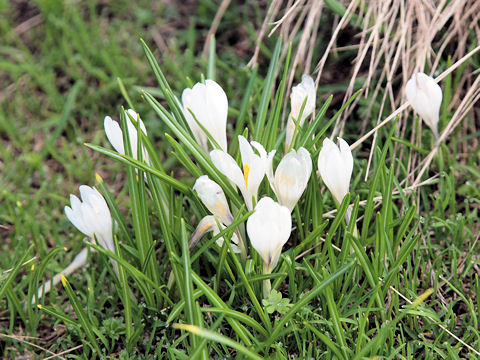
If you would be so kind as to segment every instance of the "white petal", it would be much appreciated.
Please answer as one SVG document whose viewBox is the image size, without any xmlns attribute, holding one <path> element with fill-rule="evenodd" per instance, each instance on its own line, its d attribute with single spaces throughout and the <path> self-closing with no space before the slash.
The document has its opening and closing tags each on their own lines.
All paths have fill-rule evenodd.
<svg viewBox="0 0 480 360">
<path fill-rule="evenodd" d="M 248 163 L 250 160 L 254 155 L 254 153 L 252 147 L 248 141 L 241 135 L 239 135 L 238 138 L 239 144 L 239 148 L 242 160 L 242 163 Z"/>
<path fill-rule="evenodd" d="M 326 138 L 323 143 L 323 146 L 320 152 L 318 160 L 318 166 L 322 179 L 334 196 L 338 203 L 341 203 L 344 197 L 348 192 L 353 166 L 353 158 L 349 146 L 343 139 L 339 138 L 340 150 L 330 139 Z"/>
<path fill-rule="evenodd" d="M 193 187 L 193 190 L 196 191 L 199 197 L 207 208 L 213 214 L 218 217 L 223 224 L 228 225 L 233 221 L 233 217 L 231 213 L 224 193 L 221 187 L 217 183 L 210 179 L 209 179 L 207 175 L 203 175 L 197 179 Z"/>
<path fill-rule="evenodd" d="M 89 237 L 91 237 L 93 233 L 91 233 L 87 227 L 85 225 L 81 216 L 81 213 L 74 212 L 70 207 L 66 206 L 65 206 L 64 210 L 67 217 L 72 224 L 81 232 L 85 235 Z"/>
<path fill-rule="evenodd" d="M 96 235 L 99 242 L 102 246 L 114 252 L 114 247 L 112 229 L 112 218 L 107 203 L 101 194 L 94 188 L 83 185 L 79 187 L 82 203 L 76 196 L 72 195 L 70 197 L 72 208 L 65 206 L 65 213 L 68 219 L 83 233 L 92 239 Z"/>
<path fill-rule="evenodd" d="M 312 114 L 315 109 L 316 95 L 316 90 L 314 82 L 312 78 L 309 75 L 305 74 L 302 77 L 302 82 L 296 86 L 293 87 L 290 98 L 291 98 L 291 114 L 293 118 L 300 122 L 300 125 L 303 125 L 304 120 L 310 115 Z M 302 115 L 302 119 L 298 119 L 303 104 L 306 98 L 307 99 Z"/>
<path fill-rule="evenodd" d="M 222 150 L 227 151 L 226 128 L 226 124 L 228 112 L 228 101 L 225 92 L 217 83 L 209 79 L 204 84 L 200 83 L 195 84 L 192 89 L 185 89 L 182 95 L 183 111 L 186 119 L 199 145 L 206 151 L 208 151 L 208 138 L 201 128 L 197 123 L 197 121 L 204 127 L 220 146 Z"/>
<path fill-rule="evenodd" d="M 257 142 L 253 141 L 249 144 L 247 140 L 243 136 L 239 136 L 239 146 L 243 165 L 246 188 L 248 193 L 245 201 L 249 200 L 257 198 L 258 189 L 266 173 L 268 164 L 267 154 L 263 146 Z M 258 151 L 260 155 L 255 154 L 252 147 L 253 147 Z"/>
<path fill-rule="evenodd" d="M 244 178 L 242 172 L 240 168 L 233 158 L 227 153 L 221 150 L 215 149 L 210 152 L 210 156 L 213 163 L 218 170 L 223 174 L 231 181 L 242 190 L 245 188 L 245 183 Z"/>
<path fill-rule="evenodd" d="M 207 109 L 211 109 L 211 120 L 207 129 L 220 146 L 222 150 L 226 152 L 227 150 L 226 125 L 228 113 L 228 99 L 223 89 L 213 80 L 207 79 L 205 82 L 208 94 L 207 99 Z"/>
<path fill-rule="evenodd" d="M 208 151 L 208 147 L 207 143 L 208 141 L 207 137 L 201 128 L 197 123 L 198 122 L 202 123 L 202 119 L 200 119 L 201 103 L 197 101 L 195 96 L 197 95 L 193 93 L 193 89 L 188 88 L 183 91 L 182 96 L 182 110 L 185 118 L 197 142 L 204 151 Z M 191 113 L 195 114 L 195 118 L 194 117 Z"/>
<path fill-rule="evenodd" d="M 306 184 L 304 178 L 304 171 L 300 162 L 296 158 L 292 151 L 291 156 L 286 155 L 277 168 L 275 175 L 275 186 L 278 193 L 277 195 L 279 203 L 287 207 L 292 211 L 302 194 Z"/>
<path fill-rule="evenodd" d="M 239 188 L 246 203 L 247 209 L 252 210 L 252 203 L 251 196 L 249 196 L 246 186 L 245 180 L 242 171 L 233 158 L 227 153 L 221 150 L 215 149 L 210 152 L 210 156 L 213 163 L 218 170 L 223 174 L 234 184 Z"/>
<path fill-rule="evenodd" d="M 265 263 L 270 264 L 275 267 L 282 249 L 283 245 L 287 242 L 291 232 L 291 217 L 290 212 L 287 208 L 276 203 L 271 198 L 265 197 L 258 202 L 254 212 L 247 221 L 247 231 L 252 245 L 260 255 Z"/>
<path fill-rule="evenodd" d="M 415 110 L 430 128 L 434 131 L 436 136 L 438 133 L 438 127 L 439 115 L 443 94 L 440 86 L 435 81 L 433 78 L 423 73 L 418 73 L 413 75 L 411 79 L 407 82 L 405 90 L 407 99 Z"/>
<path fill-rule="evenodd" d="M 123 155 L 125 154 L 123 140 L 122 132 L 120 127 L 117 121 L 112 120 L 110 116 L 106 116 L 104 120 L 104 127 L 107 138 L 111 144 L 114 149 L 119 153 Z"/>
<path fill-rule="evenodd" d="M 213 231 L 214 236 L 218 235 L 220 231 L 219 226 L 220 225 L 222 230 L 226 228 L 222 224 L 218 222 L 215 216 L 210 215 L 204 217 L 199 223 L 197 227 L 191 237 L 190 242 L 193 242 L 195 244 L 208 232 Z M 236 244 L 238 244 L 238 239 L 235 233 L 232 235 L 231 242 L 232 250 L 236 253 L 240 253 L 240 250 Z M 223 237 L 220 237 L 216 242 L 218 246 L 222 246 L 224 241 Z"/>
<path fill-rule="evenodd" d="M 275 186 L 275 180 L 273 168 L 273 161 L 276 151 L 277 150 L 273 150 L 268 154 L 267 159 L 267 168 L 266 175 L 272 189 L 277 196 L 278 197 Z"/>
<path fill-rule="evenodd" d="M 301 162 L 303 170 L 304 170 L 304 178 L 306 182 L 307 183 L 311 175 L 312 169 L 312 161 L 310 153 L 303 147 L 301 147 L 297 152 L 297 159 Z"/>
</svg>

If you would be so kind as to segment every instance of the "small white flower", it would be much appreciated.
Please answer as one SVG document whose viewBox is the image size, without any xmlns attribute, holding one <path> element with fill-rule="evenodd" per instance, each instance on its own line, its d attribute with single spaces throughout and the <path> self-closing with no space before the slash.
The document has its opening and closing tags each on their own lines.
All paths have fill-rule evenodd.
<svg viewBox="0 0 480 360">
<path fill-rule="evenodd" d="M 418 73 L 413 75 L 411 79 L 407 82 L 405 90 L 407 99 L 413 108 L 431 129 L 436 137 L 438 138 L 438 131 L 439 113 L 443 95 L 441 87 L 437 84 L 433 78 L 423 73 Z"/>
<path fill-rule="evenodd" d="M 339 204 L 341 204 L 345 196 L 349 191 L 350 182 L 353 168 L 353 157 L 349 145 L 344 140 L 338 137 L 339 147 L 332 141 L 328 138 L 324 138 L 323 145 L 318 158 L 318 168 L 321 176 L 325 184 L 332 193 Z"/>
<path fill-rule="evenodd" d="M 312 171 L 312 162 L 309 151 L 302 147 L 297 151 L 293 150 L 290 152 L 282 159 L 277 168 L 275 174 L 273 172 L 273 156 L 269 156 L 269 166 L 267 172 L 267 176 L 270 184 L 277 197 L 279 203 L 287 207 L 292 211 L 306 188 L 309 179 Z"/>
<path fill-rule="evenodd" d="M 122 131 L 118 122 L 114 120 L 109 116 L 106 116 L 104 120 L 104 127 L 107 138 L 115 150 L 120 154 L 125 155 L 125 151 L 124 147 Z M 129 115 L 135 120 L 140 122 L 140 128 L 146 135 L 147 132 L 144 124 L 139 115 L 134 110 L 130 109 L 125 112 L 127 127 L 128 134 L 130 142 L 132 153 L 134 159 L 138 160 L 137 153 L 138 144 L 137 139 L 137 131 L 136 127 L 132 122 Z M 143 146 L 142 152 L 143 160 L 147 163 L 149 163 L 149 158 L 148 153 Z"/>
<path fill-rule="evenodd" d="M 295 131 L 295 124 L 294 119 L 302 126 L 306 118 L 310 116 L 315 111 L 316 95 L 316 90 L 314 82 L 311 76 L 304 74 L 302 77 L 302 82 L 292 88 L 290 97 L 291 103 L 291 112 L 288 119 L 286 131 L 286 152 L 289 148 Z M 307 98 L 301 118 L 299 119 L 302 106 Z"/>
<path fill-rule="evenodd" d="M 71 207 L 65 205 L 65 214 L 72 224 L 81 232 L 92 240 L 96 237 L 100 245 L 106 249 L 115 252 L 112 230 L 112 220 L 109 208 L 104 198 L 95 188 L 84 185 L 79 186 L 82 202 L 79 198 L 72 194 L 70 196 Z"/>
<path fill-rule="evenodd" d="M 291 215 L 288 208 L 277 203 L 268 197 L 263 197 L 257 204 L 255 208 L 255 212 L 247 219 L 247 232 L 252 245 L 262 258 L 265 264 L 270 270 L 275 268 L 280 256 L 283 245 L 288 241 L 291 233 Z"/>
<path fill-rule="evenodd" d="M 208 215 L 203 218 L 198 225 L 191 237 L 190 242 L 190 248 L 193 248 L 196 244 L 208 231 L 213 231 L 214 236 L 218 235 L 225 227 L 222 223 L 217 222 L 216 218 L 212 215 Z M 236 234 L 233 232 L 231 239 L 231 246 L 234 253 L 241 253 L 239 246 L 239 240 Z M 224 240 L 221 236 L 216 242 L 218 246 L 222 247 Z M 219 229 L 219 224 L 222 229 Z"/>
<path fill-rule="evenodd" d="M 221 187 L 217 183 L 210 179 L 207 175 L 203 175 L 198 178 L 193 186 L 193 190 L 196 191 L 199 197 L 210 212 L 217 217 L 225 225 L 229 225 L 233 222 L 233 217 L 231 213 L 224 193 Z"/>
<path fill-rule="evenodd" d="M 207 136 L 198 123 L 200 123 L 216 141 L 223 151 L 227 152 L 227 146 L 226 127 L 228 111 L 228 99 L 223 89 L 214 80 L 206 79 L 205 84 L 201 83 L 195 84 L 192 89 L 187 88 L 182 92 L 183 113 L 190 128 L 198 144 L 208 153 L 208 140 Z"/>
<path fill-rule="evenodd" d="M 210 154 L 212 161 L 218 170 L 222 173 L 239 188 L 242 194 L 248 210 L 253 210 L 253 203 L 252 199 L 257 199 L 258 189 L 266 173 L 268 162 L 267 154 L 264 148 L 260 143 L 253 141 L 250 144 L 241 134 L 238 138 L 243 167 L 243 172 L 232 157 L 227 153 L 221 150 L 215 149 Z M 253 147 L 257 150 L 259 155 L 255 154 Z"/>
</svg>

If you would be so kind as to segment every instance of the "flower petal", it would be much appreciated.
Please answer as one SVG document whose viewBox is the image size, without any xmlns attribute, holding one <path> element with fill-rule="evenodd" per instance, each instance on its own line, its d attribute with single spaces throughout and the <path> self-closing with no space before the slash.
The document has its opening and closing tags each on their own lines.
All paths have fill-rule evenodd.
<svg viewBox="0 0 480 360">
<path fill-rule="evenodd" d="M 125 154 L 122 132 L 120 127 L 117 121 L 112 120 L 111 116 L 106 116 L 104 120 L 104 127 L 107 138 L 114 149 L 119 153 L 123 155 Z"/>
</svg>

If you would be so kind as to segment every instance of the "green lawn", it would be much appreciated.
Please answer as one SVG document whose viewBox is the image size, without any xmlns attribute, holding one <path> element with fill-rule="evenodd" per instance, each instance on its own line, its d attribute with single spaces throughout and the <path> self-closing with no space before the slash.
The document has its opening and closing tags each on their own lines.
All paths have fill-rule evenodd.
<svg viewBox="0 0 480 360">
<path fill-rule="evenodd" d="M 251 245 L 245 227 L 249 213 L 241 196 L 196 143 L 177 105 L 183 89 L 209 78 L 217 81 L 228 95 L 228 152 L 240 163 L 238 135 L 260 142 L 268 152 L 276 148 L 275 168 L 284 154 L 284 125 L 290 110 L 290 86 L 300 83 L 306 59 L 312 76 L 345 9 L 337 1 L 325 0 L 311 52 L 292 68 L 305 23 L 297 30 L 292 23 L 283 25 L 283 41 L 275 34 L 262 40 L 256 68 L 247 67 L 268 9 L 268 2 L 230 3 L 205 56 L 201 56 L 206 37 L 221 1 L 62 1 L 58 0 L 0 1 L 0 349 L 2 358 L 98 358 L 147 359 L 239 358 L 300 359 L 473 359 L 480 358 L 480 331 L 477 300 L 480 296 L 479 237 L 478 211 L 480 200 L 478 81 L 479 53 L 472 54 L 453 70 L 452 64 L 477 46 L 475 22 L 465 17 L 458 47 L 447 42 L 433 76 L 447 74 L 440 84 L 444 93 L 439 128 L 447 131 L 436 150 L 433 135 L 409 107 L 353 148 L 354 166 L 349 195 L 338 205 L 317 173 L 317 162 L 323 139 L 335 132 L 352 145 L 401 105 L 407 62 L 403 57 L 387 85 L 382 70 L 389 70 L 394 52 L 381 53 L 370 81 L 370 61 L 361 65 L 352 87 L 348 88 L 362 40 L 358 35 L 370 4 L 356 9 L 326 62 L 318 85 L 315 118 L 301 127 L 295 139 L 295 149 L 304 146 L 312 156 L 313 170 L 305 192 L 292 213 L 293 230 L 271 275 L 262 275 L 262 258 Z M 116 255 L 91 244 L 86 264 L 35 303 L 36 288 L 64 269 L 85 246 L 85 238 L 65 216 L 64 207 L 82 184 L 97 187 L 106 199 L 115 221 Z M 210 213 L 192 189 L 197 177 L 206 174 L 222 186 L 235 219 L 220 235 L 228 239 L 241 234 L 247 245 L 247 260 L 214 243 L 219 236 L 207 235 L 191 250 L 188 242 L 200 220 Z M 138 111 L 148 130 L 148 137 L 138 137 L 152 160 L 148 166 L 127 156 L 118 156 L 106 138 L 103 123 L 105 115 L 127 124 L 121 107 Z M 438 53 L 454 20 L 449 19 L 432 43 L 432 51 Z M 265 177 L 258 195 L 277 198 Z M 264 299 L 262 284 L 270 278 L 273 292 Z M 399 38 L 385 26 L 378 31 L 383 38 Z M 273 20 L 281 18 L 285 11 L 282 7 Z M 344 222 L 346 212 L 352 212 L 350 221 Z M 369 50 L 367 59 L 377 59 Z M 425 73 L 433 64 L 426 61 Z"/>
</svg>

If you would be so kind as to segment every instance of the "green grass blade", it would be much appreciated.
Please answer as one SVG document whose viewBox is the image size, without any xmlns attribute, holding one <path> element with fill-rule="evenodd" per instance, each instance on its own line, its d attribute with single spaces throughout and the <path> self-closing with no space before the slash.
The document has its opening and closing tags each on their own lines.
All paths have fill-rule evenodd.
<svg viewBox="0 0 480 360">
<path fill-rule="evenodd" d="M 182 330 L 188 331 L 198 336 L 206 338 L 212 341 L 214 341 L 235 349 L 246 356 L 250 359 L 260 360 L 263 359 L 262 357 L 246 348 L 246 347 L 231 339 L 227 337 L 216 332 L 210 331 L 199 327 L 194 325 L 184 324 L 173 324 L 174 328 Z"/>
</svg>

